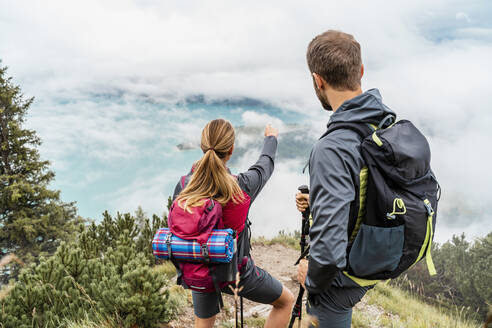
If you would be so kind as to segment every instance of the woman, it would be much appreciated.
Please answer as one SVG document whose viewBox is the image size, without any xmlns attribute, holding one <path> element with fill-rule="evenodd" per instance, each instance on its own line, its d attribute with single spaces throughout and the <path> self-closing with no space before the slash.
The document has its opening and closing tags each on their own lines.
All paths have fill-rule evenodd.
<svg viewBox="0 0 492 328">
<path fill-rule="evenodd" d="M 240 284 L 243 288 L 239 295 L 256 302 L 274 305 L 266 321 L 265 327 L 284 327 L 288 324 L 294 300 L 292 293 L 276 279 L 267 272 L 256 266 L 250 256 L 250 237 L 248 214 L 249 208 L 273 172 L 277 142 L 278 130 L 267 125 L 265 129 L 265 138 L 262 152 L 257 162 L 245 172 L 240 174 L 236 177 L 231 175 L 226 165 L 232 154 L 234 149 L 235 132 L 231 124 L 223 119 L 217 119 L 208 123 L 202 131 L 201 148 L 204 154 L 202 158 L 192 166 L 191 171 L 178 182 L 174 193 L 174 197 L 182 208 L 191 207 L 198 204 L 205 198 L 212 198 L 221 204 L 223 208 L 223 215 L 222 220 L 225 227 L 234 229 L 238 234 L 238 248 L 240 279 Z M 219 311 L 219 302 L 216 293 L 199 292 L 192 290 L 195 319 L 195 327 L 213 327 L 216 315 Z M 223 288 L 222 292 L 231 294 L 230 288 Z"/>
</svg>

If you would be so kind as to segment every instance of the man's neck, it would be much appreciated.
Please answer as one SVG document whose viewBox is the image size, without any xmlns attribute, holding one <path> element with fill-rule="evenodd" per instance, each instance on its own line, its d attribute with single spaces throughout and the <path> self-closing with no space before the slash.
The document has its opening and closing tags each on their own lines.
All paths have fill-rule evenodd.
<svg viewBox="0 0 492 328">
<path fill-rule="evenodd" d="M 346 101 L 351 99 L 361 94 L 362 94 L 362 90 L 360 87 L 359 89 L 354 91 L 350 90 L 342 91 L 337 91 L 332 89 L 326 91 L 330 104 L 333 109 L 333 112 L 336 112 L 341 105 Z"/>
</svg>

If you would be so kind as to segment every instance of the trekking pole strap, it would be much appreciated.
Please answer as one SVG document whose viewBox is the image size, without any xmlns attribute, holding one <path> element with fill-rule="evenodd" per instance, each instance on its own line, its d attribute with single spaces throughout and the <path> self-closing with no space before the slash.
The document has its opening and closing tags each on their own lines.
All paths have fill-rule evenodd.
<svg viewBox="0 0 492 328">
<path fill-rule="evenodd" d="M 213 284 L 216 292 L 219 303 L 219 307 L 221 310 L 224 306 L 220 288 L 218 282 L 217 277 L 215 273 L 215 268 L 214 268 L 211 266 L 209 266 L 209 272 L 212 279 Z"/>
</svg>

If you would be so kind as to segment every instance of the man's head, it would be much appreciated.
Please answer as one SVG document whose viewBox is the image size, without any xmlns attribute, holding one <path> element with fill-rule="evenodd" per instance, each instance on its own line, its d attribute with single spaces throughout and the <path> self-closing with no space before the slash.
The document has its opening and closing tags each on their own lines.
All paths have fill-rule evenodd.
<svg viewBox="0 0 492 328">
<path fill-rule="evenodd" d="M 360 46 L 353 36 L 339 31 L 329 30 L 317 36 L 310 42 L 307 52 L 307 62 L 313 77 L 314 86 L 318 97 L 326 110 L 332 110 L 326 93 L 326 89 L 331 89 L 335 91 L 356 91 L 360 90 L 363 71 Z"/>
</svg>

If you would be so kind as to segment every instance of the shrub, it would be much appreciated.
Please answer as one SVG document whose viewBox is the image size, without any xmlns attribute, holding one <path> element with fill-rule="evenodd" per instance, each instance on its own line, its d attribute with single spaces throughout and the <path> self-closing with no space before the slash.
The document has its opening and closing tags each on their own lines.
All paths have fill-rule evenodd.
<svg viewBox="0 0 492 328">
<path fill-rule="evenodd" d="M 166 220 L 154 217 L 153 226 L 147 219 L 142 230 L 137 226 L 133 217 L 129 214 L 119 215 L 114 219 L 106 212 L 103 220 L 99 225 L 93 224 L 85 228 L 81 233 L 78 242 L 62 243 L 53 256 L 41 259 L 38 265 L 33 264 L 22 270 L 18 280 L 8 295 L 1 302 L 0 322 L 6 327 L 67 327 L 67 322 L 90 321 L 97 321 L 106 324 L 110 322 L 122 327 L 154 327 L 158 324 L 170 320 L 179 303 L 169 295 L 169 291 L 165 287 L 167 278 L 152 268 L 148 249 L 151 239 L 147 239 L 147 235 Z"/>
<path fill-rule="evenodd" d="M 403 277 L 396 279 L 395 284 L 414 292 L 427 300 L 448 308 L 453 311 L 458 308 L 468 309 L 469 315 L 477 314 L 480 320 L 487 314 L 488 304 L 492 298 L 492 232 L 483 238 L 479 238 L 472 243 L 467 241 L 464 235 L 458 236 L 453 236 L 452 240 L 440 245 L 433 243 L 433 256 L 438 274 L 433 277 L 429 276 L 424 261 L 411 268 Z"/>
</svg>

